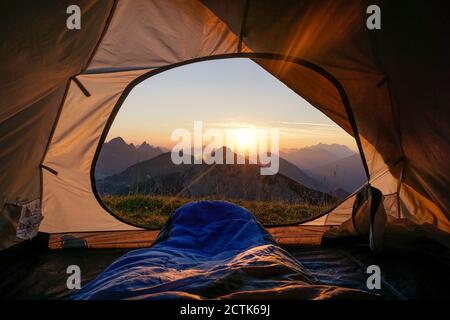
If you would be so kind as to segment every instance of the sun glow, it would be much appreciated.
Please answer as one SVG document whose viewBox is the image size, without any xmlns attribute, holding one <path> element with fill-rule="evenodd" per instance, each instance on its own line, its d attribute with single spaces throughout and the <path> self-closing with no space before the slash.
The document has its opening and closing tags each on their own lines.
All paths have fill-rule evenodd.
<svg viewBox="0 0 450 320">
<path fill-rule="evenodd" d="M 235 138 L 235 144 L 239 152 L 244 152 L 257 144 L 257 140 L 253 131 L 255 131 L 248 128 L 242 128 L 244 129 L 239 129 L 236 131 Z"/>
</svg>

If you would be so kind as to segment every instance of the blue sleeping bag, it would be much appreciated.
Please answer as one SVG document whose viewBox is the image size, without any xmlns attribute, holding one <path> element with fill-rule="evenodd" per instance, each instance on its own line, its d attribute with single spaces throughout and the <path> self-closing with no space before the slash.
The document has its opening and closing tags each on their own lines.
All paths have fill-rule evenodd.
<svg viewBox="0 0 450 320">
<path fill-rule="evenodd" d="M 268 290 L 285 286 L 293 283 L 304 286 L 313 283 L 313 279 L 291 255 L 276 245 L 270 234 L 259 224 L 251 213 L 243 208 L 227 202 L 215 201 L 200 201 L 185 205 L 176 210 L 162 229 L 155 244 L 148 248 L 131 251 L 119 258 L 95 279 L 71 296 L 71 299 L 170 299 L 178 298 L 201 299 L 220 298 L 240 292 L 251 292 L 257 290 Z"/>
</svg>

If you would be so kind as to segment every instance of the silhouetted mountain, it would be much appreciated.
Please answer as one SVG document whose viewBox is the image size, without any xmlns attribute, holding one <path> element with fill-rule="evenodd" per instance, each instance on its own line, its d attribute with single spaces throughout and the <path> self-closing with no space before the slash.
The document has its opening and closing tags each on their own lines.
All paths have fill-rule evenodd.
<svg viewBox="0 0 450 320">
<path fill-rule="evenodd" d="M 331 190 L 342 189 L 349 193 L 351 193 L 366 182 L 366 177 L 363 165 L 359 154 L 355 154 L 348 157 L 343 158 L 328 164 L 310 169 L 306 172 L 311 176 L 323 184 L 330 186 Z"/>
<path fill-rule="evenodd" d="M 333 195 L 340 199 L 344 199 L 359 187 L 366 181 L 364 169 L 359 155 L 351 150 L 346 145 L 332 144 L 325 144 L 319 143 L 319 144 L 299 149 L 290 149 L 282 151 L 281 156 L 297 166 L 308 176 L 318 183 L 314 189 Z"/>
<path fill-rule="evenodd" d="M 95 174 L 96 178 L 101 178 L 122 172 L 124 170 L 132 165 L 145 160 L 150 159 L 168 150 L 152 146 L 145 142 L 137 147 L 132 144 L 127 144 L 120 136 L 105 143 L 102 148 L 96 165 Z"/>
<path fill-rule="evenodd" d="M 331 153 L 340 158 L 344 158 L 352 155 L 356 153 L 351 150 L 347 146 L 339 144 L 327 144 L 319 143 L 319 144 L 307 147 L 306 149 L 315 150 L 325 150 Z"/>
<path fill-rule="evenodd" d="M 268 176 L 261 176 L 260 171 L 261 167 L 256 164 L 215 164 L 211 165 L 203 164 L 192 165 L 188 164 L 174 165 L 171 159 L 171 152 L 157 155 L 152 159 L 135 164 L 119 174 L 97 181 L 97 190 L 102 194 L 116 194 L 120 195 L 131 194 L 174 195 L 197 198 L 206 197 L 212 197 L 222 199 L 239 199 L 265 201 L 284 201 L 292 203 L 331 204 L 337 203 L 337 199 L 325 193 L 308 188 L 294 180 L 280 173 Z M 299 173 L 299 177 L 304 175 Z"/>
<path fill-rule="evenodd" d="M 280 155 L 283 158 L 294 164 L 301 169 L 306 170 L 316 166 L 324 165 L 326 164 L 340 159 L 339 157 L 326 150 L 304 148 L 293 151 L 285 152 L 281 152 Z"/>
<path fill-rule="evenodd" d="M 297 166 L 301 169 L 305 170 L 324 165 L 355 154 L 348 147 L 344 145 L 332 144 L 324 144 L 320 143 L 320 144 L 315 145 L 299 149 L 288 149 L 283 151 L 280 155 L 283 158 L 289 161 Z"/>
<path fill-rule="evenodd" d="M 295 181 L 311 189 L 320 191 L 328 193 L 330 188 L 326 185 L 315 179 L 310 176 L 295 165 L 288 161 L 280 157 L 279 160 L 279 173 L 294 180 Z"/>
<path fill-rule="evenodd" d="M 322 184 L 318 181 L 309 176 L 299 168 L 293 164 L 283 158 L 279 157 L 279 167 L 277 172 L 311 189 L 320 191 L 325 192 L 329 190 L 328 186 Z M 224 164 L 226 160 L 225 156 L 227 151 L 234 155 L 234 160 L 237 164 L 238 160 L 242 162 L 244 158 L 243 156 L 232 152 L 228 147 L 222 147 L 223 161 Z M 248 157 L 246 157 L 247 164 L 249 162 Z"/>
</svg>

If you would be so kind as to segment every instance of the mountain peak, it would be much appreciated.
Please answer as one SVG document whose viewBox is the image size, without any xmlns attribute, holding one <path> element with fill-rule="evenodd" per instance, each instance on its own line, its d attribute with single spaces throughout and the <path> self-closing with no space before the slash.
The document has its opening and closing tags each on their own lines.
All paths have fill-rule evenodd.
<svg viewBox="0 0 450 320">
<path fill-rule="evenodd" d="M 115 145 L 125 144 L 125 145 L 127 144 L 123 138 L 121 137 L 116 137 L 112 139 L 107 142 L 108 144 Z"/>
<path fill-rule="evenodd" d="M 128 144 L 122 137 L 116 137 L 108 141 L 102 148 L 97 164 L 96 175 L 102 177 L 116 174 L 121 172 L 130 166 L 138 162 L 155 157 L 163 152 L 162 148 L 150 146 L 146 141 L 137 147 L 132 143 Z"/>
<path fill-rule="evenodd" d="M 329 152 L 341 158 L 347 157 L 352 155 L 355 154 L 348 146 L 340 144 L 335 144 L 337 143 L 331 144 L 320 143 L 315 145 L 314 145 L 303 148 L 303 149 L 308 150 L 324 150 Z"/>
<path fill-rule="evenodd" d="M 142 142 L 137 148 L 139 151 L 143 151 L 151 149 L 154 149 L 154 147 L 146 142 L 147 141 Z"/>
</svg>

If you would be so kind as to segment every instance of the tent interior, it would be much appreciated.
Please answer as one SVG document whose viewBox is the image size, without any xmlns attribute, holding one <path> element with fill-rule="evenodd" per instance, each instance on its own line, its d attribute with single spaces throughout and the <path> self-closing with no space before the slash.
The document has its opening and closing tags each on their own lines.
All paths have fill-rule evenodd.
<svg viewBox="0 0 450 320">
<path fill-rule="evenodd" d="M 76 264 L 83 270 L 82 286 L 94 279 L 123 254 L 139 248 L 156 248 L 167 230 L 147 230 L 130 224 L 112 214 L 98 196 L 94 177 L 95 164 L 116 115 L 130 91 L 144 79 L 182 65 L 208 60 L 241 57 L 251 59 L 335 122 L 356 140 L 368 183 L 335 207 L 312 220 L 297 224 L 270 226 L 258 231 L 263 238 L 270 236 L 287 256 L 295 257 L 305 271 L 323 285 L 369 292 L 386 299 L 420 299 L 448 297 L 449 278 L 446 273 L 450 264 L 450 167 L 448 159 L 450 114 L 448 110 L 450 76 L 450 29 L 444 2 L 412 1 L 402 7 L 390 1 L 353 1 L 191 0 L 77 1 L 81 11 L 81 28 L 72 30 L 66 27 L 68 0 L 21 3 L 7 0 L 1 4 L 2 20 L 0 140 L 0 297 L 11 299 L 66 299 L 74 292 L 66 287 L 67 265 Z M 367 29 L 367 6 L 377 3 L 382 13 L 382 29 Z M 366 269 L 377 264 L 382 271 L 382 289 L 368 290 Z M 317 298 L 313 295 L 294 295 L 287 298 Z"/>
</svg>

